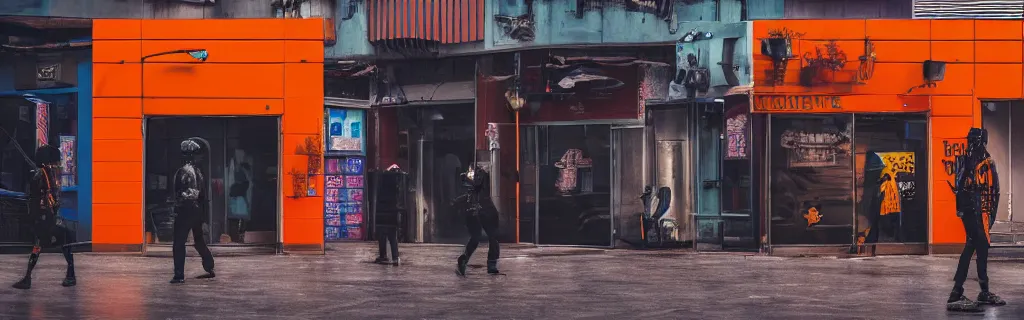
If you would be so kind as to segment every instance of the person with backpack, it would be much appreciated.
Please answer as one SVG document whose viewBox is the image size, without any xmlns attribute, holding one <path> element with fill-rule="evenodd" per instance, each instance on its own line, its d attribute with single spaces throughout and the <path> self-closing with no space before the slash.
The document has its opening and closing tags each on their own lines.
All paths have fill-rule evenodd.
<svg viewBox="0 0 1024 320">
<path fill-rule="evenodd" d="M 1004 300 L 990 291 L 987 270 L 988 252 L 990 245 L 990 229 L 995 220 L 1000 195 L 999 182 L 995 164 L 987 150 L 987 130 L 979 128 L 971 128 L 967 136 L 966 154 L 956 157 L 955 184 L 949 184 L 955 196 L 957 214 L 963 223 L 966 234 L 966 243 L 960 258 L 954 278 L 954 286 L 947 302 L 947 311 L 978 311 L 981 304 L 1001 306 L 1007 304 Z M 972 301 L 965 296 L 963 285 L 970 267 L 971 256 L 977 253 L 976 263 L 979 282 L 981 289 L 976 301 Z"/>
<path fill-rule="evenodd" d="M 77 285 L 72 249 L 75 245 L 76 233 L 59 214 L 60 204 L 60 192 L 61 188 L 59 181 L 61 171 L 59 166 L 60 160 L 60 151 L 55 147 L 48 145 L 38 147 L 35 154 L 36 169 L 30 183 L 28 198 L 29 213 L 32 220 L 32 230 L 34 234 L 34 242 L 25 276 L 12 287 L 18 289 L 30 289 L 32 273 L 43 247 L 60 246 L 63 255 L 67 263 L 66 275 L 62 283 L 65 288 Z"/>
</svg>

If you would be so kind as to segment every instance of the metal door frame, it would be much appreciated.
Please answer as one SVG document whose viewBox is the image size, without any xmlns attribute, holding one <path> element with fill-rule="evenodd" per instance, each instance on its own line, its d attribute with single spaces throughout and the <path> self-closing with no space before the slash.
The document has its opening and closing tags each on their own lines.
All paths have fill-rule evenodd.
<svg viewBox="0 0 1024 320">
<path fill-rule="evenodd" d="M 623 154 L 615 141 L 622 142 L 622 136 L 621 132 L 633 129 L 639 129 L 641 134 L 641 169 L 642 175 L 641 179 L 642 184 L 646 184 L 646 176 L 642 173 L 646 171 L 646 155 L 645 148 L 646 134 L 645 125 L 612 125 L 610 128 L 610 154 L 611 160 L 610 165 L 611 177 L 610 200 L 609 221 L 611 229 L 609 247 L 615 247 L 616 241 L 616 236 L 620 233 L 616 228 L 616 216 L 623 214 L 619 209 L 622 199 L 622 186 L 621 161 Z"/>
<path fill-rule="evenodd" d="M 702 199 L 701 192 L 704 188 L 704 181 L 699 170 L 693 170 L 696 177 L 693 182 L 695 187 L 694 196 L 694 213 L 692 217 L 693 235 L 693 249 L 699 251 L 724 251 L 724 228 L 725 222 L 722 183 L 724 175 L 724 142 L 722 138 L 726 131 L 725 106 L 724 100 L 716 99 L 712 102 L 695 103 L 691 109 L 691 119 L 696 120 L 696 125 L 691 127 L 691 137 L 696 143 L 695 149 L 700 153 L 707 151 L 701 138 L 702 127 L 707 123 L 703 119 L 703 109 L 708 106 L 716 107 L 720 113 L 721 117 L 715 124 L 719 126 L 719 136 L 717 140 L 718 147 L 716 161 L 718 163 L 717 182 L 718 196 L 713 200 L 718 202 L 718 210 L 714 216 L 705 216 L 701 214 L 701 207 Z M 713 218 L 717 218 L 718 229 L 717 236 L 719 242 L 716 247 L 713 243 L 706 249 L 700 249 L 699 233 L 700 227 L 699 218 Z M 704 165 L 703 157 L 695 156 L 691 164 L 696 169 L 700 168 Z"/>
<path fill-rule="evenodd" d="M 539 161 L 540 157 L 540 140 L 536 130 L 534 136 L 537 138 L 533 147 L 535 158 L 535 205 L 535 223 L 534 242 L 537 247 L 568 247 L 591 248 L 613 248 L 615 244 L 614 240 L 615 234 L 613 210 L 610 205 L 609 212 L 610 217 L 609 234 L 610 243 L 606 246 L 561 244 L 544 244 L 540 243 L 540 194 L 539 196 L 540 185 L 539 174 L 541 165 Z M 609 155 L 612 161 L 609 166 L 609 173 L 614 177 L 614 160 L 617 150 L 613 145 L 612 140 L 612 130 L 620 128 L 644 127 L 642 121 L 638 120 L 629 119 L 627 120 L 593 120 L 538 122 L 520 125 L 523 127 L 531 127 L 535 130 L 542 126 L 550 127 L 553 126 L 572 126 L 605 125 L 609 125 Z M 609 195 L 611 205 L 614 198 L 614 192 L 619 189 L 617 185 L 612 184 Z"/>
<path fill-rule="evenodd" d="M 141 232 L 143 240 L 142 245 L 142 252 L 144 256 L 148 254 L 150 245 L 145 236 L 147 203 L 146 198 L 146 170 L 148 163 L 147 150 L 148 146 L 147 142 L 149 134 L 148 129 L 149 121 L 154 119 L 189 118 L 209 118 L 223 120 L 234 118 L 275 118 L 277 134 L 277 175 L 276 192 L 278 197 L 275 218 L 276 226 L 275 235 L 276 243 L 269 243 L 253 244 L 254 247 L 273 245 L 277 254 L 283 252 L 283 210 L 284 196 L 282 190 L 283 179 L 282 152 L 283 146 L 282 115 L 267 116 L 263 115 L 208 116 L 192 115 L 161 115 L 157 116 L 143 115 L 141 127 L 142 135 L 142 174 L 143 180 L 141 188 L 142 202 L 142 208 L 141 212 L 142 222 Z M 195 138 L 202 140 L 206 146 L 208 151 L 207 158 L 208 176 L 206 180 L 207 190 L 212 190 L 212 167 L 209 142 L 204 138 L 193 136 Z M 212 197 L 208 197 L 207 222 L 212 233 L 212 224 L 213 212 Z M 208 243 L 208 246 L 215 247 L 220 245 Z M 156 247 L 170 247 L 163 245 L 159 245 Z M 223 127 L 226 131 L 226 120 Z"/>
</svg>

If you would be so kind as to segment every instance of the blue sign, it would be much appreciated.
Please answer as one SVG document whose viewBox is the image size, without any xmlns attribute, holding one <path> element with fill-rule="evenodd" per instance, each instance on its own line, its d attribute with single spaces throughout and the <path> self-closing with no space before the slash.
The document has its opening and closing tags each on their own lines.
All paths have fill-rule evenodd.
<svg viewBox="0 0 1024 320">
<path fill-rule="evenodd" d="M 365 141 L 363 131 L 364 127 L 363 124 L 365 111 L 356 109 L 329 109 L 328 114 L 327 143 L 328 151 L 358 152 L 363 153 L 365 146 Z"/>
</svg>

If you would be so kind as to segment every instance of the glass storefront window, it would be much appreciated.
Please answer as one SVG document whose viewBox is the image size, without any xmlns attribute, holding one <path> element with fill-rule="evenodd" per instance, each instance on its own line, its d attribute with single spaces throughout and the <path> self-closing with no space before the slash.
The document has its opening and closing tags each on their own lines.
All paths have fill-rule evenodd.
<svg viewBox="0 0 1024 320">
<path fill-rule="evenodd" d="M 771 244 L 851 244 L 854 210 L 853 178 L 854 174 L 851 149 L 853 124 L 851 115 L 816 115 L 812 116 L 773 116 L 771 120 L 770 171 L 770 184 Z"/>
<path fill-rule="evenodd" d="M 538 145 L 540 152 L 538 191 L 538 226 L 539 244 L 585 245 L 610 246 L 611 224 L 610 218 L 611 180 L 610 125 L 562 125 L 539 127 Z"/>
<path fill-rule="evenodd" d="M 857 207 L 857 243 L 927 243 L 928 228 L 927 203 L 928 185 L 927 181 L 928 161 L 919 161 L 927 158 L 926 132 L 926 117 L 922 115 L 855 115 L 855 147 Z"/>
<path fill-rule="evenodd" d="M 927 158 L 927 119 L 925 115 L 846 114 L 842 115 L 772 116 L 770 123 L 770 187 L 771 241 L 772 245 L 799 244 L 818 244 L 925 243 L 928 235 L 927 197 L 928 193 L 927 161 L 918 161 Z"/>
</svg>

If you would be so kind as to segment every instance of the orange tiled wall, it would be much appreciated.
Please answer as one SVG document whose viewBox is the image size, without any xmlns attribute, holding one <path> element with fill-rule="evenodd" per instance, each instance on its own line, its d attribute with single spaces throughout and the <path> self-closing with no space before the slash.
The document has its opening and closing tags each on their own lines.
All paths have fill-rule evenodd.
<svg viewBox="0 0 1024 320">
<path fill-rule="evenodd" d="M 143 243 L 143 117 L 148 116 L 173 115 L 213 116 L 246 115 L 281 116 L 283 149 L 281 172 L 288 172 L 293 168 L 306 169 L 305 156 L 296 155 L 296 148 L 306 137 L 321 132 L 323 124 L 323 21 L 319 19 L 234 19 L 230 20 L 95 20 L 93 29 L 94 53 L 93 101 L 94 105 L 94 167 L 93 222 L 94 244 L 101 248 L 105 245 L 137 245 Z M 281 237 L 285 246 L 323 246 L 322 197 L 291 198 L 290 178 L 282 177 L 283 204 Z M 201 64 L 182 54 L 147 58 L 144 71 L 140 64 L 141 57 L 158 52 L 195 48 L 208 49 L 209 59 Z M 322 176 L 316 182 L 318 192 L 322 191 Z M 145 83 L 145 110 L 141 103 Z"/>
<path fill-rule="evenodd" d="M 930 243 L 935 244 L 964 243 L 964 229 L 955 214 L 953 193 L 944 184 L 949 178 L 944 169 L 943 160 L 950 160 L 944 149 L 944 142 L 961 142 L 971 126 L 980 126 L 980 101 L 988 99 L 1024 99 L 1024 73 L 1021 68 L 1024 57 L 1024 23 L 1019 21 L 971 20 L 772 20 L 753 22 L 754 42 L 755 93 L 784 94 L 831 94 L 856 95 L 880 103 L 856 107 L 858 111 L 899 112 L 899 105 L 884 102 L 905 94 L 909 88 L 924 84 L 922 62 L 928 59 L 947 62 L 944 81 L 938 82 L 936 87 L 915 89 L 911 95 L 930 96 L 930 189 Z M 768 37 L 768 30 L 783 27 L 806 34 L 800 40 L 793 43 L 794 53 L 801 56 L 829 40 L 836 40 L 851 62 L 846 65 L 846 70 L 856 70 L 859 56 L 864 54 L 863 39 L 868 38 L 876 45 L 877 61 L 873 77 L 863 85 L 829 86 L 809 89 L 798 86 L 800 59 L 790 60 L 785 85 L 772 86 L 765 83 L 772 61 L 760 54 L 760 39 Z"/>
</svg>

